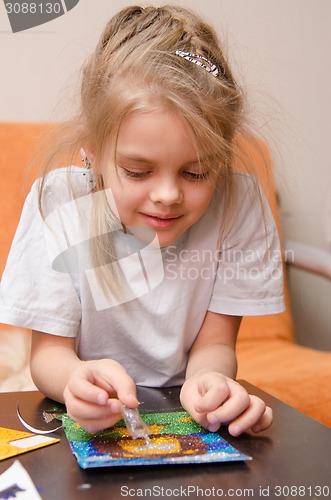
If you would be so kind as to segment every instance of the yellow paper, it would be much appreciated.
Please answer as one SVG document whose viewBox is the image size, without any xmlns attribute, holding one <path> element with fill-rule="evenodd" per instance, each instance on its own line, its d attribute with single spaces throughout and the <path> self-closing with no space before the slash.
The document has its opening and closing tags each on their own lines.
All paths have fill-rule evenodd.
<svg viewBox="0 0 331 500">
<path fill-rule="evenodd" d="M 2 460 L 43 447 L 59 442 L 59 439 L 50 437 L 6 428 L 0 427 L 0 460 Z"/>
</svg>

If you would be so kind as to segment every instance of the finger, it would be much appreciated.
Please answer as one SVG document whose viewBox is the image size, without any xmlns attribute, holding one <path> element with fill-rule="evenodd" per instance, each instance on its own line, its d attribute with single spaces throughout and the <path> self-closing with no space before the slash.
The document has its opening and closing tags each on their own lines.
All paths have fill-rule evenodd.
<svg viewBox="0 0 331 500">
<path fill-rule="evenodd" d="M 199 413 L 207 413 L 212 411 L 219 407 L 230 395 L 230 389 L 227 382 L 222 377 L 217 382 L 207 387 L 200 388 L 199 395 L 197 402 L 195 405 L 195 410 Z"/>
<path fill-rule="evenodd" d="M 191 416 L 195 421 L 204 427 L 207 427 L 208 423 L 205 413 L 200 413 L 195 410 L 195 406 L 194 401 L 200 398 L 201 395 L 197 388 L 196 384 L 192 384 L 187 380 L 181 390 L 180 397 L 180 401 L 183 407 Z"/>
<path fill-rule="evenodd" d="M 64 392 L 64 398 L 66 402 L 69 393 L 73 397 L 88 403 L 99 405 L 106 405 L 109 398 L 109 392 L 102 388 L 98 386 L 86 379 L 82 377 L 72 377 L 68 382 L 67 386 Z"/>
<path fill-rule="evenodd" d="M 259 398 L 255 396 L 250 396 L 250 404 L 246 410 L 237 418 L 229 425 L 228 429 L 230 434 L 234 436 L 238 436 L 245 431 L 254 427 L 255 429 L 263 430 L 270 426 L 272 422 L 272 412 L 271 408 L 267 407 L 263 401 Z M 258 433 L 258 430 L 254 431 Z"/>
<path fill-rule="evenodd" d="M 136 407 L 138 403 L 135 384 L 124 368 L 117 362 L 113 360 L 106 359 L 97 361 L 87 362 L 76 374 L 75 372 L 68 382 L 68 388 L 71 393 L 78 398 L 88 402 L 103 405 L 107 403 L 109 396 L 116 396 L 121 400 L 122 404 L 132 407 Z"/>
<path fill-rule="evenodd" d="M 119 404 L 117 411 L 113 411 L 114 409 L 110 410 L 109 414 L 106 416 L 93 419 L 89 418 L 76 420 L 80 425 L 84 429 L 91 433 L 93 433 L 111 427 L 124 417 L 121 410 L 121 404 L 117 401 Z"/>
<path fill-rule="evenodd" d="M 94 383 L 106 390 L 111 395 L 116 395 L 119 400 L 124 404 L 130 407 L 138 407 L 138 402 L 136 392 L 136 386 L 132 378 L 128 374 L 121 364 L 114 360 L 104 359 L 106 360 L 101 360 L 92 365 L 93 371 Z"/>
<path fill-rule="evenodd" d="M 121 411 L 122 406 L 120 402 L 116 399 L 108 399 L 106 404 L 102 405 L 91 403 L 85 400 L 83 400 L 73 395 L 68 391 L 66 394 L 66 404 L 67 412 L 72 418 L 76 420 L 81 419 L 92 419 L 104 418 L 108 417 L 111 412 L 117 413 Z"/>
<path fill-rule="evenodd" d="M 273 413 L 271 408 L 267 406 L 265 411 L 264 413 L 258 422 L 251 427 L 251 430 L 256 433 L 260 432 L 269 428 L 271 425 L 273 421 Z"/>
<path fill-rule="evenodd" d="M 117 395 L 117 397 L 122 404 L 127 406 L 130 408 L 136 408 L 139 403 L 137 397 L 136 386 L 132 378 L 125 372 L 119 375 L 116 379 L 112 385 Z"/>
<path fill-rule="evenodd" d="M 236 418 L 239 415 L 243 413 L 250 404 L 250 398 L 248 394 L 244 388 L 239 384 L 235 384 L 230 389 L 230 394 L 228 398 L 220 407 L 213 411 L 208 413 L 207 418 L 209 423 L 214 426 L 218 423 L 220 424 L 229 422 Z"/>
</svg>

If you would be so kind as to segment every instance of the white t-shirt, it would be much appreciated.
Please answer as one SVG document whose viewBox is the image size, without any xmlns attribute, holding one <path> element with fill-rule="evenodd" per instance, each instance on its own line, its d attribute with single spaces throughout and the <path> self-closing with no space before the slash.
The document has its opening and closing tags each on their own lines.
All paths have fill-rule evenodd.
<svg viewBox="0 0 331 500">
<path fill-rule="evenodd" d="M 282 266 L 278 235 L 269 208 L 258 203 L 255 186 L 251 177 L 240 172 L 234 176 L 239 193 L 239 203 L 232 223 L 221 241 L 219 237 L 222 215 L 218 201 L 222 193 L 216 193 L 204 215 L 173 244 L 160 249 L 154 241 L 149 244 L 119 229 L 113 235 L 115 258 L 126 280 L 125 293 L 119 297 L 106 296 L 98 284 L 89 253 L 89 241 L 98 235 L 91 232 L 90 216 L 93 197 L 101 194 L 91 192 L 91 181 L 79 166 L 56 170 L 49 175 L 44 189 L 43 204 L 46 220 L 41 217 L 37 203 L 38 183 L 34 184 L 27 198 L 1 281 L 0 318 L 1 322 L 67 337 L 75 337 L 77 353 L 81 359 L 111 358 L 121 363 L 138 385 L 157 386 L 183 384 L 188 354 L 208 311 L 231 315 L 261 315 L 284 311 Z"/>
</svg>

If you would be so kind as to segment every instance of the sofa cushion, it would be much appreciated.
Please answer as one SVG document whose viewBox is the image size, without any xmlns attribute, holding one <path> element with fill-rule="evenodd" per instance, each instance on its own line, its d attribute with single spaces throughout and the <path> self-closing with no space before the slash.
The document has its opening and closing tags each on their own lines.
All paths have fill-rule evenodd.
<svg viewBox="0 0 331 500">
<path fill-rule="evenodd" d="M 15 233 L 24 201 L 29 191 L 31 185 L 36 175 L 36 170 L 29 166 L 30 161 L 38 139 L 45 125 L 41 124 L 11 123 L 0 123 L 0 162 L 2 173 L 2 177 L 0 185 L 0 229 L 1 239 L 0 262 L 0 274 L 2 274 L 13 237 Z"/>
<path fill-rule="evenodd" d="M 264 141 L 259 138 L 251 136 L 240 136 L 237 141 L 236 147 L 237 151 L 236 160 L 236 167 L 240 170 L 246 170 L 248 165 L 250 170 L 254 172 L 259 181 L 265 195 L 267 199 L 275 220 L 281 240 L 282 240 L 280 219 L 279 215 L 277 193 L 275 187 L 272 168 L 272 161 L 269 150 Z M 286 275 L 284 269 L 284 291 L 286 308 L 285 312 L 280 314 L 261 317 L 245 317 L 242 322 L 239 333 L 238 338 L 239 343 L 246 340 L 253 339 L 282 339 L 294 342 L 294 333 Z"/>
<path fill-rule="evenodd" d="M 248 340 L 238 343 L 237 351 L 238 361 L 238 378 L 246 380 L 290 405 L 326 425 L 331 427 L 331 392 L 330 388 L 331 372 L 331 353 L 300 346 L 292 342 L 276 339 L 258 341 Z"/>
</svg>

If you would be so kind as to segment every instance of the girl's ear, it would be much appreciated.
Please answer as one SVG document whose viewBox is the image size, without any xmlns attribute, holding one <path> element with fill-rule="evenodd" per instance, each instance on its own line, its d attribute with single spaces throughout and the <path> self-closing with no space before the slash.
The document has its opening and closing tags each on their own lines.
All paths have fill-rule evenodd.
<svg viewBox="0 0 331 500">
<path fill-rule="evenodd" d="M 89 163 L 91 167 L 91 163 L 93 163 L 94 157 L 95 147 L 87 144 L 83 146 L 82 146 L 79 151 L 82 158 L 82 160 L 87 167 L 87 163 Z"/>
<path fill-rule="evenodd" d="M 79 151 L 82 159 L 83 165 L 84 163 L 84 168 L 89 170 L 89 168 L 90 170 L 92 165 L 91 163 L 92 159 L 90 155 L 87 153 L 83 147 L 81 147 Z"/>
<path fill-rule="evenodd" d="M 86 144 L 86 146 L 87 147 L 83 148 L 86 156 L 92 161 L 93 161 L 95 154 L 95 147 L 94 145 Z"/>
<path fill-rule="evenodd" d="M 95 151 L 95 147 L 96 146 L 92 145 L 87 148 L 87 154 L 92 161 L 94 159 Z"/>
</svg>

